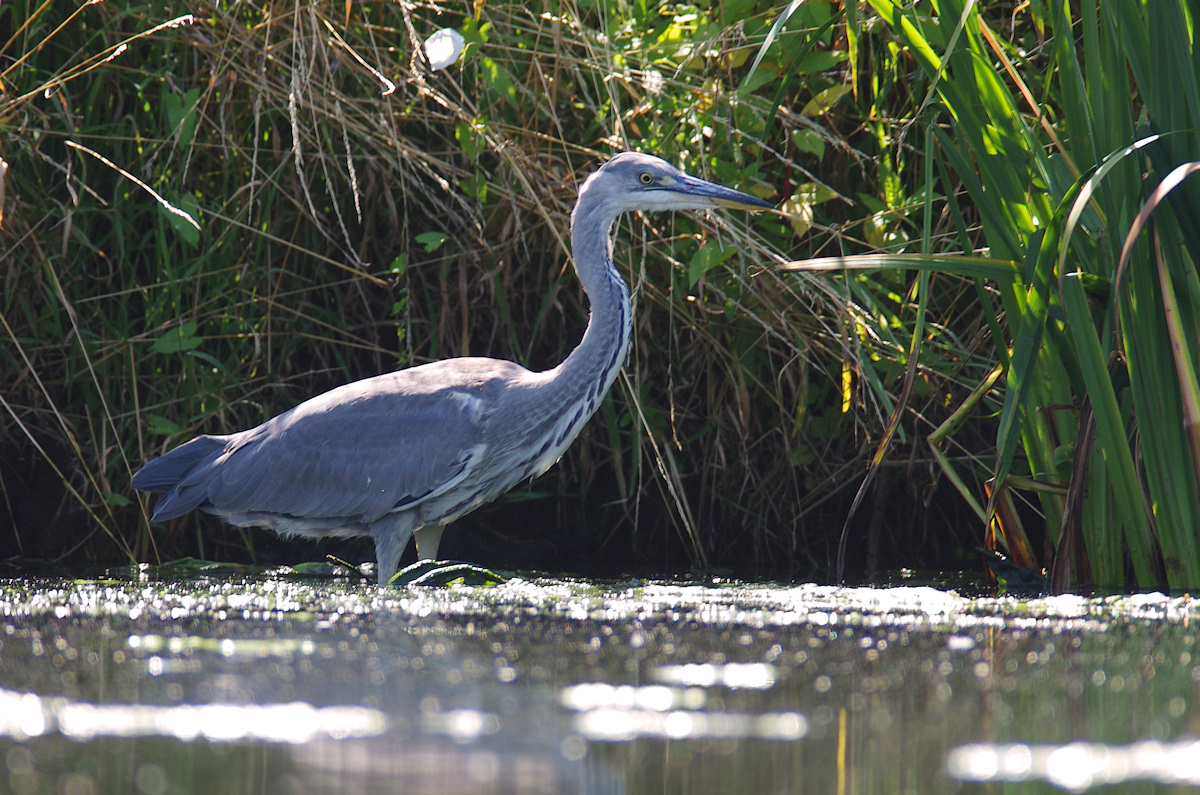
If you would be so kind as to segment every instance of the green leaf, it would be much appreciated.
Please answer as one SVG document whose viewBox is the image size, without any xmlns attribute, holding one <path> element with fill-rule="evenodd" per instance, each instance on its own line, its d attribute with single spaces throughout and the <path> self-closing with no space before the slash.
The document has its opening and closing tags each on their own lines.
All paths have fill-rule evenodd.
<svg viewBox="0 0 1200 795">
<path fill-rule="evenodd" d="M 812 130 L 804 129 L 793 130 L 791 135 L 792 141 L 798 150 L 814 155 L 818 160 L 823 159 L 825 151 L 825 141 L 819 134 Z"/>
<path fill-rule="evenodd" d="M 203 342 L 202 338 L 195 336 L 198 324 L 194 321 L 187 321 L 179 326 L 169 331 L 153 343 L 151 350 L 156 353 L 162 353 L 166 354 L 177 353 L 194 349 L 200 346 Z"/>
<path fill-rule="evenodd" d="M 465 157 L 472 162 L 476 161 L 481 150 L 483 125 L 479 122 L 472 123 L 460 122 L 455 126 L 455 137 L 461 148 Z"/>
<path fill-rule="evenodd" d="M 848 55 L 847 51 L 833 50 L 818 50 L 810 53 L 802 59 L 796 68 L 797 73 L 805 75 L 810 74 L 816 74 L 832 70 L 847 60 Z"/>
<path fill-rule="evenodd" d="M 515 87 L 512 80 L 504 69 L 491 58 L 484 57 L 480 59 L 481 73 L 492 89 L 497 95 L 506 97 L 511 100 L 515 100 L 516 94 Z"/>
<path fill-rule="evenodd" d="M 812 117 L 822 115 L 828 111 L 842 98 L 851 92 L 853 87 L 847 83 L 831 87 L 820 92 L 807 103 L 801 112 L 801 116 Z"/>
<path fill-rule="evenodd" d="M 752 77 L 759 67 L 771 46 L 776 40 L 788 20 L 801 6 L 801 0 L 789 0 L 788 7 L 778 14 L 755 56 L 747 77 Z"/>
<path fill-rule="evenodd" d="M 164 214 L 169 224 L 190 247 L 197 247 L 200 236 L 200 231 L 195 225 L 195 220 L 201 216 L 198 201 L 192 193 L 184 193 L 178 199 L 175 206 L 190 217 L 184 217 L 159 204 L 159 212 Z"/>
<path fill-rule="evenodd" d="M 419 243 L 423 245 L 426 252 L 433 252 L 440 248 L 449 238 L 445 233 L 433 231 L 417 234 L 414 239 Z"/>
<path fill-rule="evenodd" d="M 468 179 L 460 180 L 458 183 L 459 188 L 465 193 L 473 196 L 482 203 L 486 202 L 487 198 L 487 180 L 483 174 L 478 172 Z"/>
<path fill-rule="evenodd" d="M 1107 355 L 1100 342 L 1095 326 L 1090 321 L 1090 312 L 1083 289 L 1077 279 L 1068 274 L 1061 279 L 1063 301 L 1079 360 L 1087 394 L 1096 417 L 1096 443 L 1109 471 L 1109 484 L 1116 498 L 1115 503 L 1130 551 L 1130 557 L 1139 582 L 1150 583 L 1160 580 L 1154 553 L 1157 546 L 1144 506 L 1142 489 L 1133 455 L 1121 416 L 1121 411 L 1112 380 L 1108 374 Z"/>
<path fill-rule="evenodd" d="M 459 30 L 468 46 L 473 45 L 479 46 L 488 42 L 490 37 L 489 33 L 491 26 L 490 22 L 479 23 L 477 19 L 467 18 Z"/>
<path fill-rule="evenodd" d="M 196 110 L 201 89 L 194 88 L 181 95 L 170 92 L 165 88 L 161 98 L 163 107 L 170 127 L 173 131 L 177 145 L 183 148 L 189 147 L 193 139 L 196 119 Z"/>
<path fill-rule="evenodd" d="M 794 232 L 798 236 L 803 236 L 810 228 L 814 219 L 813 208 L 818 204 L 836 198 L 836 193 L 824 186 L 810 182 L 799 186 L 795 193 L 780 205 L 780 210 L 786 214 Z"/>
<path fill-rule="evenodd" d="M 143 416 L 150 432 L 155 435 L 174 435 L 179 433 L 183 430 L 179 425 L 166 418 L 159 415 L 144 412 Z"/>
<path fill-rule="evenodd" d="M 725 1 L 714 5 L 722 24 L 727 27 L 743 22 L 749 17 L 755 16 L 753 10 L 756 4 L 756 0 L 723 0 Z"/>
<path fill-rule="evenodd" d="M 112 492 L 108 492 L 105 499 L 108 504 L 114 507 L 125 507 L 131 505 L 132 501 L 125 496 Z"/>
<path fill-rule="evenodd" d="M 746 95 L 751 93 L 776 79 L 777 73 L 773 70 L 762 66 L 753 74 L 748 76 L 738 88 L 739 93 Z"/>
<path fill-rule="evenodd" d="M 710 240 L 699 249 L 690 261 L 688 270 L 689 282 L 689 288 L 694 286 L 704 274 L 729 259 L 737 250 L 736 246 L 732 245 L 721 246 L 717 240 Z"/>
</svg>

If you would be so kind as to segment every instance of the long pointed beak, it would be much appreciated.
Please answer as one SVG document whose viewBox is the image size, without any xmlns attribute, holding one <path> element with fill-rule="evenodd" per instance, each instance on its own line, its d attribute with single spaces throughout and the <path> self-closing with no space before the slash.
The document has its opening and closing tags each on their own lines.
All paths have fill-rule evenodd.
<svg viewBox="0 0 1200 795">
<path fill-rule="evenodd" d="M 672 191 L 707 200 L 710 206 L 718 206 L 734 209 L 754 210 L 763 209 L 773 209 L 776 205 L 760 198 L 695 177 L 687 176 L 676 185 L 672 186 Z"/>
</svg>

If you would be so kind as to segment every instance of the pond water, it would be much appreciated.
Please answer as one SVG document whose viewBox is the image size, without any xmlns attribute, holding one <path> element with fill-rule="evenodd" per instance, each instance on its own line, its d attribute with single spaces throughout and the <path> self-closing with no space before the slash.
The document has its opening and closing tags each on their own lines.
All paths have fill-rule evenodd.
<svg viewBox="0 0 1200 795">
<path fill-rule="evenodd" d="M 1186 597 L 967 598 L 926 587 L 861 588 L 636 582 L 606 584 L 521 578 L 491 587 L 381 589 L 348 579 L 210 572 L 174 582 L 137 569 L 129 577 L 98 580 L 0 580 L 0 791 L 19 793 L 534 793 L 888 793 L 1085 791 L 1176 792 L 1200 786 L 1200 653 L 1196 641 L 1200 605 Z"/>
</svg>

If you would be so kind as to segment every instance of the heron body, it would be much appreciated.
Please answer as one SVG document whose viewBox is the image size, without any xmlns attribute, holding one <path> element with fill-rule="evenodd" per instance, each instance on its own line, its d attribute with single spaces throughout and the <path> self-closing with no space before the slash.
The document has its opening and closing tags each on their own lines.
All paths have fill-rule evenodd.
<svg viewBox="0 0 1200 795">
<path fill-rule="evenodd" d="M 151 518 L 161 522 L 200 508 L 239 526 L 266 526 L 282 536 L 333 537 L 371 535 L 376 547 L 378 581 L 382 585 L 392 578 L 409 538 L 415 536 L 419 558 L 435 558 L 444 526 L 553 466 L 598 407 L 626 359 L 632 328 L 628 287 L 612 263 L 612 226 L 621 213 L 637 210 L 704 209 L 719 206 L 747 209 L 772 207 L 761 199 L 686 175 L 657 157 L 627 152 L 612 158 L 584 182 L 570 220 L 575 267 L 591 305 L 591 317 L 581 342 L 559 366 L 538 374 L 510 361 L 476 357 L 452 358 L 357 381 L 321 394 L 249 430 L 227 435 L 202 435 L 147 463 L 131 480 L 134 488 L 162 493 Z"/>
</svg>

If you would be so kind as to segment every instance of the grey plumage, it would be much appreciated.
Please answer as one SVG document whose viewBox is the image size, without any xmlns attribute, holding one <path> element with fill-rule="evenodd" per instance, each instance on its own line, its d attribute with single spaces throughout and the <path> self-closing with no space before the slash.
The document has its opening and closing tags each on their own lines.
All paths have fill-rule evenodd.
<svg viewBox="0 0 1200 795">
<path fill-rule="evenodd" d="M 443 526 L 552 466 L 597 408 L 625 360 L 632 330 L 628 288 L 612 264 L 611 228 L 620 213 L 636 210 L 702 209 L 719 206 L 748 209 L 773 206 L 757 198 L 685 175 L 659 158 L 634 152 L 615 156 L 584 182 L 570 220 L 575 267 L 591 303 L 591 316 L 581 344 L 556 368 L 537 374 L 509 361 L 463 356 L 356 381 L 319 395 L 249 430 L 227 435 L 200 436 L 145 465 L 131 480 L 134 488 L 162 493 L 151 519 L 162 522 L 199 508 L 239 526 L 265 526 L 284 536 L 372 536 L 375 541 L 379 584 L 385 584 L 396 571 L 401 554 L 414 532 L 420 558 L 435 558 Z"/>
</svg>

